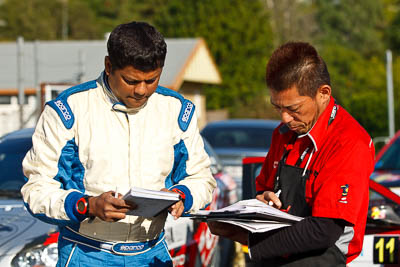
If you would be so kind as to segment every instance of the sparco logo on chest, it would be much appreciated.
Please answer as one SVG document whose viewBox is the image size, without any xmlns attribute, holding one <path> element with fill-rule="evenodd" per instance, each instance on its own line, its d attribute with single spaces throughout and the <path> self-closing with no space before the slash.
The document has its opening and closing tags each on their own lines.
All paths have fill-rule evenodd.
<svg viewBox="0 0 400 267">
<path fill-rule="evenodd" d="M 63 104 L 61 100 L 56 100 L 58 101 L 55 101 L 56 106 L 59 108 L 62 113 L 64 118 L 66 119 L 64 120 L 70 120 L 71 118 L 71 116 L 68 111 L 64 104 Z"/>
<path fill-rule="evenodd" d="M 184 113 L 182 117 L 182 121 L 184 122 L 187 122 L 189 119 L 189 117 L 193 108 L 193 104 L 191 103 L 187 103 Z"/>
</svg>

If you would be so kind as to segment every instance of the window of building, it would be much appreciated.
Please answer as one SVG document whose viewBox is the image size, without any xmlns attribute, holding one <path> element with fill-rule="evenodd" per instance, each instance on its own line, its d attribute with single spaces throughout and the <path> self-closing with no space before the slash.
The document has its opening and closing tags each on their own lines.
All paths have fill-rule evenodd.
<svg viewBox="0 0 400 267">
<path fill-rule="evenodd" d="M 0 95 L 0 104 L 11 104 L 11 96 L 4 95 Z"/>
</svg>

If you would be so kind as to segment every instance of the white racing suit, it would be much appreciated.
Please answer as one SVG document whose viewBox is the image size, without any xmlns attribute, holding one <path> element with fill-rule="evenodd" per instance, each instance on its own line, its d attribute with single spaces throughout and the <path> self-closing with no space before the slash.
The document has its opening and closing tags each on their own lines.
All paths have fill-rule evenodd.
<svg viewBox="0 0 400 267">
<path fill-rule="evenodd" d="M 104 72 L 98 79 L 72 87 L 63 92 L 55 99 L 47 103 L 36 127 L 33 137 L 33 146 L 24 159 L 23 168 L 27 181 L 21 190 L 26 207 L 36 217 L 46 222 L 60 225 L 60 241 L 67 232 L 100 242 L 107 241 L 113 248 L 108 251 L 124 255 L 135 251 L 122 251 L 112 244 L 119 242 L 147 242 L 161 237 L 167 213 L 150 218 L 131 216 L 114 223 L 105 222 L 97 218 L 91 223 L 76 211 L 76 203 L 83 195 L 96 196 L 111 190 L 125 194 L 132 186 L 156 190 L 178 187 L 185 195 L 184 212 L 188 213 L 205 207 L 211 200 L 216 183 L 209 169 L 210 161 L 204 149 L 204 145 L 198 129 L 194 105 L 176 92 L 159 86 L 145 106 L 135 111 L 129 110 L 121 103 L 115 101 L 106 81 Z"/>
</svg>

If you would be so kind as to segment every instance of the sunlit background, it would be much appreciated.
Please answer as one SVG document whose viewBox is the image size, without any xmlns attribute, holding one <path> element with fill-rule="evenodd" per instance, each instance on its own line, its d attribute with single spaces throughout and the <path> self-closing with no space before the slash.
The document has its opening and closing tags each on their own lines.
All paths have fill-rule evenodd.
<svg viewBox="0 0 400 267">
<path fill-rule="evenodd" d="M 265 66 L 269 56 L 274 48 L 286 41 L 299 40 L 310 42 L 317 47 L 328 65 L 332 80 L 334 96 L 368 131 L 374 138 L 392 135 L 399 128 L 400 122 L 399 88 L 400 84 L 399 74 L 400 30 L 400 1 L 396 0 L 204 0 L 143 0 L 26 0 L 22 1 L 2 0 L 0 4 L 0 44 L 17 43 L 18 37 L 22 37 L 24 42 L 54 40 L 62 42 L 74 40 L 104 40 L 107 33 L 118 24 L 135 20 L 143 20 L 153 24 L 168 38 L 195 38 L 200 37 L 204 39 L 222 78 L 222 83 L 202 85 L 202 93 L 206 97 L 205 106 L 208 112 L 219 111 L 227 117 L 276 118 L 276 114 L 271 109 L 264 80 Z M 394 116 L 392 124 L 388 104 L 387 59 L 391 53 L 392 59 Z M 0 68 L 0 90 L 15 89 L 1 82 L 7 79 L 7 73 L 12 72 L 16 73 L 18 69 Z M 33 84 L 23 84 L 27 88 L 38 88 L 41 82 L 46 82 L 39 79 Z M 4 93 L 1 96 L 0 104 L 5 105 L 8 101 Z M 59 62 L 53 62 L 55 69 Z M 103 60 L 87 58 L 83 60 Z M 17 61 L 16 55 L 11 60 Z M 76 77 L 76 84 L 80 80 Z"/>
</svg>

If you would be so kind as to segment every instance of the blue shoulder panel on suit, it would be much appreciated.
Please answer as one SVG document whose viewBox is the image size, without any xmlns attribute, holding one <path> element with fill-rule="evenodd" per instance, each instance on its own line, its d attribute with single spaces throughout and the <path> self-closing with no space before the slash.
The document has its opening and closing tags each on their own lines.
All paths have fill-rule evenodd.
<svg viewBox="0 0 400 267">
<path fill-rule="evenodd" d="M 189 126 L 195 110 L 195 105 L 189 100 L 185 99 L 182 95 L 177 92 L 167 88 L 161 86 L 157 86 L 156 92 L 163 95 L 170 96 L 174 97 L 180 100 L 182 105 L 179 116 L 178 117 L 178 124 L 180 128 L 183 132 L 187 130 Z"/>
<path fill-rule="evenodd" d="M 74 115 L 67 101 L 68 97 L 73 94 L 95 88 L 97 87 L 96 81 L 95 80 L 77 85 L 67 89 L 58 95 L 56 99 L 51 100 L 46 103 L 46 105 L 48 105 L 54 109 L 57 112 L 66 128 L 71 129 L 74 123 Z"/>
</svg>

